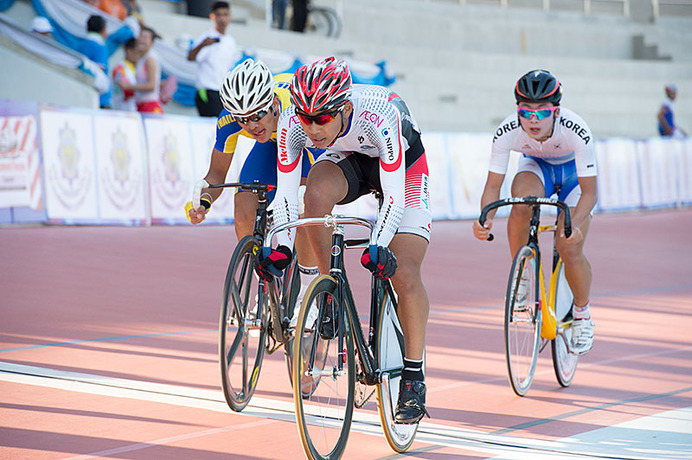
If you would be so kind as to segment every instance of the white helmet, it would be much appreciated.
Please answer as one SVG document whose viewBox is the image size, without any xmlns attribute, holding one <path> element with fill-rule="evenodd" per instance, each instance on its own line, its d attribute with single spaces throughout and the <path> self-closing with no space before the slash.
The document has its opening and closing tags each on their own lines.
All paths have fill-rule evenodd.
<svg viewBox="0 0 692 460">
<path fill-rule="evenodd" d="M 225 109 L 233 115 L 247 115 L 267 108 L 273 102 L 275 82 L 271 73 L 266 64 L 259 60 L 247 59 L 226 74 L 220 89 L 220 98 Z"/>
</svg>

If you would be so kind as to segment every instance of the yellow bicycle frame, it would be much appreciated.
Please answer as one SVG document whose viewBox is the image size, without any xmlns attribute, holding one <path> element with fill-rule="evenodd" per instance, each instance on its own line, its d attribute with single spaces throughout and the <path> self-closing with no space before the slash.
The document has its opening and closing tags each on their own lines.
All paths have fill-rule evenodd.
<svg viewBox="0 0 692 460">
<path fill-rule="evenodd" d="M 557 319 L 555 314 L 556 292 L 556 287 L 558 280 L 558 271 L 562 262 L 560 259 L 554 270 L 552 271 L 551 276 L 548 294 L 548 301 L 545 303 L 546 296 L 546 292 L 542 262 L 539 268 L 540 279 L 542 323 L 541 330 L 541 337 L 548 340 L 552 340 L 556 338 L 557 334 Z M 539 233 L 545 231 L 555 231 L 556 225 L 543 225 L 538 227 Z"/>
</svg>

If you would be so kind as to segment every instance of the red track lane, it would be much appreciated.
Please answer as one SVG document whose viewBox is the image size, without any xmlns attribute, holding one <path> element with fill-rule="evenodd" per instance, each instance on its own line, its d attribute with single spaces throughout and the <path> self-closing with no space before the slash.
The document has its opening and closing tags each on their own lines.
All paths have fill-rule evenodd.
<svg viewBox="0 0 692 460">
<path fill-rule="evenodd" d="M 45 227 L 0 229 L 1 276 L 0 361 L 0 459 L 51 459 L 103 457 L 125 459 L 218 459 L 225 458 L 290 459 L 304 457 L 292 413 L 291 393 L 282 353 L 266 357 L 255 396 L 257 403 L 288 410 L 265 413 L 254 404 L 242 414 L 233 413 L 222 401 L 217 360 L 217 326 L 224 273 L 236 239 L 231 227 Z M 592 313 L 597 325 L 595 347 L 581 361 L 571 388 L 561 389 L 554 378 L 549 348 L 540 355 L 536 378 L 526 398 L 516 397 L 508 385 L 504 359 L 501 308 L 510 261 L 503 219 L 496 222 L 496 242 L 488 243 L 473 239 L 470 221 L 435 222 L 432 240 L 423 269 L 431 305 L 427 344 L 428 408 L 433 419 L 426 419 L 407 459 L 479 459 L 493 457 L 494 444 L 468 442 L 461 429 L 488 434 L 511 445 L 539 440 L 554 441 L 666 411 L 692 407 L 692 397 L 692 209 L 595 216 L 585 250 L 593 266 Z M 380 432 L 374 436 L 354 428 L 344 459 L 395 458 Z M 367 276 L 351 254 L 350 271 L 362 312 L 367 310 Z M 456 430 L 454 439 L 433 436 L 441 425 Z M 598 450 L 598 446 L 567 444 L 566 451 Z M 67 380 L 39 376 L 57 371 L 72 372 Z M 355 414 L 376 414 L 374 401 Z M 78 380 L 106 377 L 89 385 Z M 138 393 L 128 389 L 143 386 Z"/>
</svg>

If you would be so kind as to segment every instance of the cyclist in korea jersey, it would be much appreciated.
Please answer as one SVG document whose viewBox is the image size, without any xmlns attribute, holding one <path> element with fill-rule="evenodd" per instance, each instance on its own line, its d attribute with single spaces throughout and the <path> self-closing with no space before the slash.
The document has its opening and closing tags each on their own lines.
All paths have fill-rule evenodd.
<svg viewBox="0 0 692 460">
<path fill-rule="evenodd" d="M 571 207 L 573 232 L 569 238 L 564 238 L 562 218 L 559 223 L 556 245 L 564 264 L 566 277 L 574 296 L 572 345 L 580 355 L 587 352 L 592 348 L 594 326 L 589 309 L 590 288 L 592 279 L 591 266 L 583 252 L 583 245 L 588 232 L 592 212 L 597 200 L 597 170 L 593 136 L 585 121 L 574 112 L 559 105 L 562 97 L 562 85 L 549 71 L 533 70 L 521 77 L 515 85 L 517 112 L 507 117 L 496 130 L 493 140 L 489 172 L 481 200 L 481 208 L 498 199 L 508 165 L 510 151 L 520 152 L 518 171 L 512 182 L 511 196 L 550 196 L 558 190 L 558 198 Z M 531 212 L 528 206 L 513 206 L 508 221 L 508 236 L 511 253 L 515 254 L 527 239 Z M 473 226 L 474 235 L 481 240 L 486 240 L 492 226 L 493 211 L 483 227 L 475 220 Z"/>
<path fill-rule="evenodd" d="M 275 215 L 277 224 L 298 218 L 297 194 L 300 177 L 299 166 L 305 146 L 326 149 L 309 173 L 304 200 L 306 217 L 320 217 L 331 212 L 335 204 L 347 204 L 374 190 L 382 193 L 383 201 L 369 246 L 362 255 L 361 263 L 378 277 L 390 278 L 399 297 L 399 315 L 405 337 L 405 361 L 395 419 L 399 423 L 417 423 L 426 414 L 424 374 L 422 369 L 429 304 L 420 271 L 430 238 L 431 221 L 428 187 L 429 183 L 427 161 L 416 122 L 405 103 L 398 95 L 383 87 L 368 85 L 352 85 L 350 71 L 344 61 L 330 57 L 299 68 L 291 84 L 292 106 L 282 113 L 278 128 L 279 170 Z M 330 229 L 307 227 L 321 273 L 329 272 Z M 337 318 L 333 312 L 319 327 L 320 334 L 328 339 L 334 335 Z M 279 248 L 293 244 L 293 234 L 286 232 L 279 236 Z"/>
<path fill-rule="evenodd" d="M 263 61 L 247 59 L 227 74 L 220 88 L 220 97 L 224 108 L 218 118 L 216 126 L 216 140 L 211 156 L 209 170 L 204 179 L 206 185 L 224 183 L 235 152 L 239 136 L 249 137 L 256 141 L 244 163 L 239 176 L 239 182 L 259 182 L 265 184 L 277 184 L 277 155 L 276 128 L 281 111 L 290 105 L 290 93 L 288 87 L 292 74 L 281 74 L 274 77 Z M 240 189 L 234 196 L 235 231 L 239 240 L 245 236 L 252 234 L 257 206 L 257 197 L 253 192 Z M 312 250 L 303 237 L 299 237 L 297 248 L 301 278 L 301 298 L 308 285 L 319 274 Z M 199 208 L 193 209 L 191 200 L 186 206 L 187 216 L 194 225 L 203 221 L 212 204 L 224 190 L 203 187 Z M 304 178 L 320 151 L 313 149 L 305 153 L 298 174 Z M 291 253 L 276 263 L 289 265 Z M 269 192 L 269 202 L 273 200 L 275 192 Z"/>
</svg>

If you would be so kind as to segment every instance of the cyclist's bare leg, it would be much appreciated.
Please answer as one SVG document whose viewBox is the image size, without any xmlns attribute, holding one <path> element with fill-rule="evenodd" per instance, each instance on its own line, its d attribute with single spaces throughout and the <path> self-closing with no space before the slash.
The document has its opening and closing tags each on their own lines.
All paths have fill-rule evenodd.
<svg viewBox="0 0 692 460">
<path fill-rule="evenodd" d="M 511 258 L 528 240 L 528 234 L 531 215 L 531 207 L 522 205 L 514 205 L 511 210 L 507 225 L 508 229 L 508 236 L 511 254 Z M 545 188 L 539 177 L 531 172 L 525 171 L 517 174 L 512 182 L 511 193 L 513 197 L 537 196 L 542 198 L 545 194 Z"/>
<path fill-rule="evenodd" d="M 560 219 L 556 244 L 558 252 L 563 260 L 565 271 L 565 276 L 573 293 L 575 305 L 582 306 L 589 302 L 592 277 L 591 265 L 583 252 L 583 247 L 589 228 L 591 219 L 590 218 L 584 223 L 580 227 L 583 237 L 582 241 L 577 244 L 567 244 L 564 237 L 561 236 L 563 231 L 563 224 L 562 219 Z M 575 208 L 571 208 L 573 212 Z"/>
<path fill-rule="evenodd" d="M 345 177 L 340 167 L 330 161 L 322 161 L 315 164 L 311 169 L 308 176 L 304 198 L 305 206 L 305 217 L 321 217 L 332 212 L 334 205 L 343 199 L 348 191 L 348 185 Z M 321 273 L 325 274 L 329 272 L 330 251 L 331 243 L 331 229 L 320 226 L 310 226 L 305 228 L 311 246 L 317 259 L 317 264 Z"/>
<path fill-rule="evenodd" d="M 389 247 L 397 258 L 397 269 L 392 281 L 395 290 L 398 295 L 399 307 L 398 315 L 401 323 L 405 339 L 406 358 L 414 360 L 422 360 L 424 351 L 426 328 L 429 311 L 429 303 L 427 294 L 421 278 L 421 266 L 429 243 L 422 237 L 412 234 L 402 234 L 398 233 L 394 237 Z"/>
<path fill-rule="evenodd" d="M 257 196 L 251 192 L 238 191 L 234 197 L 234 207 L 235 229 L 238 240 L 242 239 L 244 236 L 251 235 L 253 231 L 254 221 L 258 203 Z"/>
</svg>

